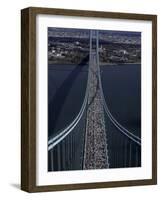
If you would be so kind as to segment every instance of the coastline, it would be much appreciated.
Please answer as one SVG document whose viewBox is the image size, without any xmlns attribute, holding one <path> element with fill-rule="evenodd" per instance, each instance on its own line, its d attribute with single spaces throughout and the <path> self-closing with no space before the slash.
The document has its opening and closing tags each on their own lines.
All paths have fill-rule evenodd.
<svg viewBox="0 0 161 200">
<path fill-rule="evenodd" d="M 100 63 L 100 66 L 105 66 L 110 65 L 111 66 L 124 65 L 130 65 L 128 64 L 132 65 L 141 64 L 140 62 L 137 62 L 133 63 Z"/>
<path fill-rule="evenodd" d="M 140 62 L 126 63 L 106 63 L 100 62 L 100 66 L 113 65 L 128 65 L 131 64 L 129 65 L 142 64 Z M 78 65 L 81 63 L 76 63 L 64 62 L 60 62 L 48 61 L 49 66 L 50 65 L 54 64 L 55 65 Z M 87 65 L 90 63 L 87 62 L 86 63 L 82 63 L 83 65 Z"/>
</svg>

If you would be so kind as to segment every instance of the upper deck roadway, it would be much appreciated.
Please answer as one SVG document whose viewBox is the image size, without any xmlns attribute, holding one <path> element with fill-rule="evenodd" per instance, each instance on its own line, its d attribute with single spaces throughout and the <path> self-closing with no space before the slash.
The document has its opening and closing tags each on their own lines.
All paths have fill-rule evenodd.
<svg viewBox="0 0 161 200">
<path fill-rule="evenodd" d="M 108 156 L 107 145 L 106 132 L 104 115 L 104 111 L 103 107 L 101 94 L 98 77 L 98 73 L 100 73 L 98 69 L 98 49 L 97 51 L 98 45 L 98 33 L 95 31 L 91 31 L 90 38 L 90 55 L 89 66 L 88 85 L 89 89 L 88 100 L 87 119 L 86 126 L 85 145 L 84 158 L 84 169 L 100 169 L 107 168 L 109 167 Z"/>
</svg>

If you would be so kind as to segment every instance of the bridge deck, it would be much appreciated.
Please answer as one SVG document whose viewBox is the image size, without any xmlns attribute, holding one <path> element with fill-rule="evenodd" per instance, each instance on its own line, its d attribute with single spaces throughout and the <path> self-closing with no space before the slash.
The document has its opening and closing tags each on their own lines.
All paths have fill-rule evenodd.
<svg viewBox="0 0 161 200">
<path fill-rule="evenodd" d="M 89 70 L 89 76 L 88 80 L 89 88 L 88 107 L 87 114 L 86 135 L 85 142 L 84 165 L 84 169 L 100 169 L 107 168 L 109 167 L 108 158 L 107 146 L 106 131 L 105 125 L 104 112 L 102 103 L 101 94 L 99 86 L 98 75 L 98 71 L 96 57 L 96 53 L 94 50 L 91 54 Z"/>
</svg>

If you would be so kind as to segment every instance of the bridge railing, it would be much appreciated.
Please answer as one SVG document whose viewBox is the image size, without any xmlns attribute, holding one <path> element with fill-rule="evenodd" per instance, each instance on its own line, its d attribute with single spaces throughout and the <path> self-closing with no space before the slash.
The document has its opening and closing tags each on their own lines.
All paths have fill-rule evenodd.
<svg viewBox="0 0 161 200">
<path fill-rule="evenodd" d="M 141 166 L 141 138 L 140 138 L 133 133 L 128 130 L 118 122 L 115 118 L 111 113 L 106 103 L 106 102 L 103 91 L 101 77 L 99 59 L 99 34 L 97 30 L 96 44 L 97 58 L 98 75 L 100 91 L 101 91 L 102 102 L 104 109 L 107 134 L 108 151 L 109 159 L 109 166 L 110 168 L 129 167 L 137 167 Z M 107 131 L 110 129 L 112 131 Z"/>
</svg>

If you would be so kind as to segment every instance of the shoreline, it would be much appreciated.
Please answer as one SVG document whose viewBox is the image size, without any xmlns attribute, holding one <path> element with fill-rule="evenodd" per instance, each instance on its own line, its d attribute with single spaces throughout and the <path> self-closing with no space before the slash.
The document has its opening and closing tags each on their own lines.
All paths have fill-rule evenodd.
<svg viewBox="0 0 161 200">
<path fill-rule="evenodd" d="M 127 65 L 131 64 L 129 65 L 142 64 L 137 62 L 135 63 L 100 63 L 100 66 L 113 65 L 111 66 L 116 65 Z"/>
<path fill-rule="evenodd" d="M 129 65 L 130 64 L 131 65 L 142 64 L 137 62 L 133 63 L 101 63 L 100 61 L 100 66 L 105 66 L 110 65 L 110 66 L 125 65 Z M 48 65 L 79 65 L 79 63 L 62 63 L 50 62 L 49 60 Z M 82 66 L 83 65 L 88 65 L 88 63 L 84 63 L 84 64 L 82 62 Z"/>
</svg>

